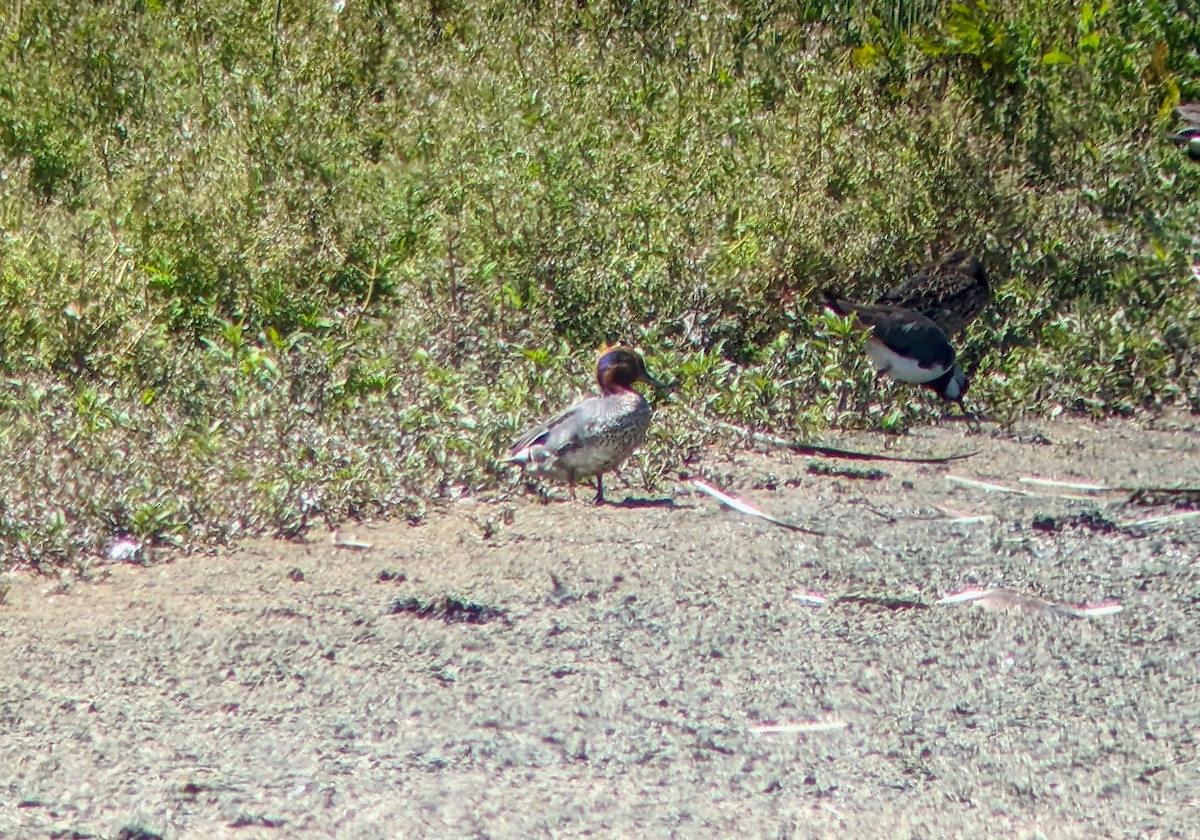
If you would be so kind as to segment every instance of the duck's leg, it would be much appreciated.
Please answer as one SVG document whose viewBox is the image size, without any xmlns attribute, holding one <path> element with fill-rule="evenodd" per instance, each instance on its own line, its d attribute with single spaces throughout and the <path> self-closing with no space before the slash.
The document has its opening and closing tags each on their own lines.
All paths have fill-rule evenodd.
<svg viewBox="0 0 1200 840">
<path fill-rule="evenodd" d="M 968 411 L 961 400 L 957 402 L 963 417 L 968 421 L 968 430 L 972 433 L 978 434 L 983 430 L 978 416 Z"/>
<path fill-rule="evenodd" d="M 576 501 L 576 495 L 574 474 L 568 476 L 569 497 L 571 501 Z"/>
<path fill-rule="evenodd" d="M 603 482 L 602 473 L 596 476 L 597 492 L 594 502 L 595 505 L 601 505 L 605 503 L 603 491 Z"/>
</svg>

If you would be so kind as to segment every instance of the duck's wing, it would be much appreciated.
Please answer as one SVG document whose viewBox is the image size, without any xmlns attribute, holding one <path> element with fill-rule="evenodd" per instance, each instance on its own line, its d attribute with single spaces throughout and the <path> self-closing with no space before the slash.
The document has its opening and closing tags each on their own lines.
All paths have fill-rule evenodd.
<svg viewBox="0 0 1200 840">
<path fill-rule="evenodd" d="M 532 446 L 537 445 L 558 444 L 553 438 L 561 438 L 563 432 L 568 432 L 583 423 L 586 418 L 586 408 L 589 400 L 583 400 L 548 420 L 528 430 L 510 446 L 510 456 L 515 456 Z"/>
<path fill-rule="evenodd" d="M 901 305 L 916 300 L 945 300 L 961 296 L 970 291 L 985 297 L 990 291 L 987 275 L 979 259 L 968 251 L 961 250 L 950 253 L 938 261 L 922 268 L 905 281 L 883 295 L 878 302 Z"/>
<path fill-rule="evenodd" d="M 951 367 L 954 363 L 956 354 L 953 347 L 943 330 L 931 319 L 919 313 L 893 306 L 863 307 L 858 312 L 859 317 L 873 328 L 873 337 L 890 349 L 903 356 L 916 360 L 921 367 L 930 368 L 937 366 Z"/>
</svg>

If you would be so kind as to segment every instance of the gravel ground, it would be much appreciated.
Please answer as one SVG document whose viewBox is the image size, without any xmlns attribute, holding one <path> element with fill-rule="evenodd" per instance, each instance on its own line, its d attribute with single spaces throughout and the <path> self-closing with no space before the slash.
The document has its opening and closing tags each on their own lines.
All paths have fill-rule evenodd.
<svg viewBox="0 0 1200 840">
<path fill-rule="evenodd" d="M 1196 752 L 1200 712 L 1200 517 L 1122 527 L 1186 508 L 1128 503 L 1128 491 L 1095 492 L 1018 482 L 1029 476 L 1118 487 L 1200 485 L 1200 418 L 1183 415 L 1148 421 L 1053 421 L 1005 432 L 971 433 L 960 424 L 920 430 L 902 438 L 844 434 L 836 444 L 922 456 L 976 450 L 976 457 L 942 466 L 816 460 L 778 453 L 712 452 L 692 472 L 768 511 L 825 533 L 800 534 L 722 508 L 682 479 L 655 505 L 606 506 L 497 495 L 446 506 L 418 527 L 386 522 L 337 535 L 314 535 L 307 544 L 259 542 L 216 556 L 97 568 L 86 582 L 8 575 L 0 631 L 0 755 L 0 835 L 7 837 L 111 837 L 175 838 L 636 836 L 641 837 L 1200 837 Z M 936 600 L 964 588 L 999 586 L 1062 605 L 1120 603 L 1120 613 L 1071 618 L 1032 602 L 945 606 Z M 1002 484 L 1026 496 L 955 483 L 953 476 Z M 612 480 L 610 497 L 645 496 Z"/>
</svg>

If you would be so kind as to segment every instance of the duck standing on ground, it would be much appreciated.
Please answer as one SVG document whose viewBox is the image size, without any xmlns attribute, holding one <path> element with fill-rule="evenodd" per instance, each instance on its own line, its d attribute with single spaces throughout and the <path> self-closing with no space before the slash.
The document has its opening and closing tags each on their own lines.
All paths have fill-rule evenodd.
<svg viewBox="0 0 1200 840">
<path fill-rule="evenodd" d="M 824 289 L 822 295 L 828 308 L 841 317 L 853 316 L 871 332 L 866 343 L 866 351 L 878 369 L 878 375 L 889 375 L 896 380 L 928 387 L 944 399 L 961 403 L 969 385 L 969 379 L 957 364 L 955 350 L 944 332 L 934 321 L 919 313 L 894 305 L 878 305 L 856 304 Z"/>
<path fill-rule="evenodd" d="M 576 480 L 595 476 L 597 489 L 595 504 L 604 503 L 603 474 L 619 467 L 645 439 L 652 416 L 651 406 L 642 395 L 632 388 L 633 383 L 644 382 L 660 391 L 665 387 L 648 374 L 642 357 L 631 349 L 619 347 L 602 352 L 597 362 L 596 377 L 602 395 L 586 399 L 527 432 L 511 446 L 509 456 L 504 462 L 522 464 L 531 474 L 567 482 L 571 499 L 575 499 Z"/>
<path fill-rule="evenodd" d="M 923 315 L 933 321 L 950 339 L 978 316 L 990 302 L 992 296 L 987 274 L 979 258 L 965 250 L 958 250 L 927 266 L 903 283 L 879 298 L 877 304 L 899 306 Z"/>
</svg>

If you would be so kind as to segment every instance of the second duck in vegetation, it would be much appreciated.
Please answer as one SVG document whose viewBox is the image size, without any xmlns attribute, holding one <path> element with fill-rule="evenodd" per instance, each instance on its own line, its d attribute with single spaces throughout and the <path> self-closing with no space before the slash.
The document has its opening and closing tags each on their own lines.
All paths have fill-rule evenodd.
<svg viewBox="0 0 1200 840">
<path fill-rule="evenodd" d="M 884 294 L 878 304 L 899 306 L 923 315 L 932 320 L 950 339 L 975 319 L 990 302 L 992 297 L 987 274 L 980 259 L 967 250 L 958 250 L 923 268 L 902 284 Z"/>
</svg>

